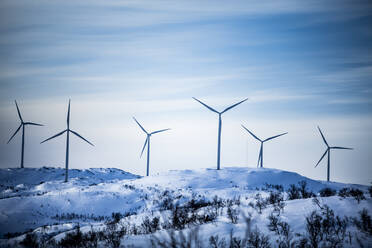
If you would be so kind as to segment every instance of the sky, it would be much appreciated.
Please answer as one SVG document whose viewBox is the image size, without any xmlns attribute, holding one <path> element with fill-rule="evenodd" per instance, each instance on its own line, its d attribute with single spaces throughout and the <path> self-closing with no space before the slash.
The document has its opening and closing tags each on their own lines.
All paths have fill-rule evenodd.
<svg viewBox="0 0 372 248">
<path fill-rule="evenodd" d="M 241 123 L 262 139 L 284 132 L 289 133 L 264 144 L 264 167 L 293 171 L 314 179 L 326 180 L 326 159 L 314 168 L 326 148 L 317 129 L 319 124 L 330 146 L 351 146 L 354 150 L 336 150 L 331 152 L 331 180 L 349 183 L 371 184 L 372 180 L 372 34 L 372 3 L 368 1 L 134 1 L 48 1 L 4 0 L 0 7 L 0 168 L 20 167 L 21 132 L 8 145 L 7 142 L 20 123 L 14 102 L 16 99 L 24 120 L 45 124 L 44 127 L 27 126 L 25 133 L 25 167 L 65 167 L 65 135 L 41 144 L 45 139 L 65 129 L 68 100 L 71 99 L 71 128 L 93 143 L 94 148 L 75 136 L 70 139 L 70 168 L 115 167 L 140 175 L 146 174 L 146 156 L 139 158 L 146 136 L 133 120 L 133 115 L 149 131 L 167 128 L 172 130 L 154 135 L 151 139 L 150 174 L 176 169 L 216 168 L 218 116 L 191 98 L 197 98 L 219 111 L 246 98 L 250 99 L 222 115 L 222 131 L 221 166 L 256 167 L 260 144 L 241 128 Z"/>
</svg>

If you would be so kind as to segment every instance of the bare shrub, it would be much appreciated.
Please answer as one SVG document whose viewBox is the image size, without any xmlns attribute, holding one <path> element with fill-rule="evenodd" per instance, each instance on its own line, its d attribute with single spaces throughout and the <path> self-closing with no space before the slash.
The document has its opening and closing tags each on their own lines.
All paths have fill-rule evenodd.
<svg viewBox="0 0 372 248">
<path fill-rule="evenodd" d="M 288 196 L 288 200 L 291 200 L 300 199 L 301 197 L 299 189 L 295 186 L 297 185 L 291 184 L 289 187 L 288 191 L 287 192 Z"/>
<path fill-rule="evenodd" d="M 141 224 L 142 230 L 143 228 L 143 233 L 147 234 L 156 232 L 160 227 L 160 221 L 159 217 L 154 217 L 151 221 L 150 219 L 147 215 Z"/>
<path fill-rule="evenodd" d="M 349 221 L 347 217 L 343 218 L 334 215 L 334 211 L 326 205 L 321 206 L 321 212 L 313 211 L 310 215 L 306 217 L 306 238 L 310 246 L 311 247 L 316 248 L 320 246 L 329 247 L 341 247 L 346 237 L 346 232 L 348 225 Z"/>
<path fill-rule="evenodd" d="M 229 205 L 227 208 L 227 215 L 231 222 L 231 223 L 235 224 L 237 223 L 238 219 L 239 210 L 235 208 L 232 207 L 234 206 Z"/>
<path fill-rule="evenodd" d="M 165 233 L 168 235 L 161 237 L 157 237 L 156 235 L 152 235 L 151 239 L 151 243 L 153 247 L 175 248 L 188 248 L 192 247 L 199 248 L 203 247 L 200 240 L 198 235 L 199 231 L 198 227 L 196 227 L 191 229 L 187 232 L 180 230 L 182 231 L 176 231 L 172 229 L 169 230 Z"/>
<path fill-rule="evenodd" d="M 119 228 L 118 229 L 118 224 L 114 222 L 110 222 L 106 224 L 106 227 L 103 232 L 103 238 L 108 246 L 111 247 L 115 248 L 120 247 L 121 241 L 125 234 L 127 234 L 127 230 L 126 227 L 122 226 Z"/>
<path fill-rule="evenodd" d="M 348 188 L 342 188 L 338 193 L 339 196 L 343 198 L 350 197 L 354 197 L 355 201 L 356 199 L 358 203 L 359 204 L 361 200 L 365 200 L 366 199 L 364 195 L 363 191 L 359 190 L 360 189 Z"/>
<path fill-rule="evenodd" d="M 38 238 L 36 234 L 32 232 L 31 233 L 27 233 L 25 237 L 20 243 L 23 246 L 29 248 L 38 248 L 39 246 Z"/>
<path fill-rule="evenodd" d="M 250 206 L 257 210 L 259 214 L 261 214 L 263 209 L 265 209 L 267 207 L 267 203 L 265 199 L 262 197 L 260 193 L 257 193 L 255 196 L 255 203 L 250 204 Z"/>
<path fill-rule="evenodd" d="M 336 195 L 336 191 L 328 187 L 326 187 L 319 191 L 319 195 L 322 197 L 328 197 Z"/>
<path fill-rule="evenodd" d="M 269 220 L 268 229 L 271 231 L 275 232 L 279 237 L 276 242 L 277 242 L 279 247 L 282 248 L 287 248 L 294 247 L 296 242 L 294 241 L 293 240 L 293 235 L 290 227 L 288 223 L 283 221 L 280 221 L 278 216 L 271 213 L 268 218 Z"/>
<path fill-rule="evenodd" d="M 211 236 L 209 239 L 209 243 L 212 248 L 225 248 L 226 246 L 226 242 L 224 238 L 220 239 L 218 235 L 214 235 L 216 236 Z"/>
<path fill-rule="evenodd" d="M 291 184 L 287 192 L 288 196 L 288 200 L 303 199 L 310 198 L 315 196 L 315 194 L 307 189 L 307 182 L 303 180 L 298 182 L 299 187 L 295 186 L 297 185 Z"/>
<path fill-rule="evenodd" d="M 78 225 L 75 231 L 67 233 L 64 238 L 62 238 L 58 244 L 61 247 L 82 247 L 83 240 L 83 236 L 81 231 L 80 230 L 80 226 Z"/>
<path fill-rule="evenodd" d="M 275 213 L 276 211 L 279 215 L 281 211 L 283 211 L 285 205 L 284 200 L 283 194 L 280 192 L 275 192 L 271 191 L 269 196 L 266 200 L 267 204 L 271 204 L 273 206 Z"/>
<path fill-rule="evenodd" d="M 363 210 L 359 212 L 359 218 L 353 218 L 353 222 L 354 224 L 358 229 L 359 230 L 369 235 L 372 235 L 372 224 L 371 217 L 368 213 L 367 209 L 364 208 Z"/>
</svg>

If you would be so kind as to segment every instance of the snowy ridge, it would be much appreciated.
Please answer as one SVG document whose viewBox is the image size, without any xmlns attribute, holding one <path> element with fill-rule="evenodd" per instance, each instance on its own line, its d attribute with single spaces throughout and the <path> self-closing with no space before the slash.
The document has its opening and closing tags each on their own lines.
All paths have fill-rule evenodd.
<svg viewBox="0 0 372 248">
<path fill-rule="evenodd" d="M 65 168 L 42 167 L 40 168 L 14 168 L 0 169 L 0 190 L 3 191 L 8 188 L 25 189 L 45 182 L 56 181 L 62 182 L 64 180 Z M 74 181 L 80 184 L 88 184 L 106 182 L 114 180 L 133 179 L 139 178 L 141 177 L 115 168 L 90 168 L 88 169 L 69 169 L 69 175 L 70 181 Z"/>
<path fill-rule="evenodd" d="M 190 187 L 197 190 L 208 189 L 214 189 L 216 190 L 234 187 L 246 190 L 252 190 L 263 187 L 267 184 L 282 185 L 286 190 L 292 184 L 296 184 L 301 181 L 306 181 L 308 186 L 312 191 L 317 192 L 325 187 L 329 187 L 335 189 L 342 189 L 347 184 L 333 182 L 319 181 L 310 179 L 294 172 L 290 172 L 277 169 L 265 168 L 230 167 L 226 167 L 218 171 L 214 169 L 184 170 L 174 170 L 154 176 L 146 177 L 139 180 L 139 182 L 148 183 L 150 184 L 157 183 L 163 186 L 167 186 L 171 187 L 176 186 L 186 188 Z M 366 188 L 361 185 L 355 185 L 355 187 L 359 187 Z"/>
<path fill-rule="evenodd" d="M 0 169 L 1 188 L 0 211 L 0 238 L 9 233 L 21 233 L 32 230 L 36 233 L 41 233 L 52 235 L 57 240 L 61 239 L 79 223 L 82 231 L 90 231 L 92 225 L 99 230 L 105 227 L 105 222 L 111 218 L 112 213 L 121 213 L 128 222 L 140 225 L 146 216 L 153 217 L 154 213 L 162 218 L 168 214 L 164 209 L 164 201 L 167 197 L 176 204 L 185 204 L 195 197 L 211 202 L 215 196 L 224 199 L 240 198 L 241 203 L 240 208 L 245 213 L 249 212 L 253 213 L 254 222 L 262 231 L 267 229 L 267 218 L 272 210 L 269 206 L 260 214 L 256 213 L 250 205 L 253 201 L 256 194 L 261 193 L 264 197 L 268 195 L 267 184 L 276 185 L 282 185 L 285 190 L 292 184 L 296 185 L 301 181 L 305 181 L 308 189 L 316 194 L 326 187 L 339 190 L 345 187 L 359 189 L 367 193 L 367 186 L 313 180 L 295 173 L 276 169 L 264 168 L 226 167 L 218 171 L 214 169 L 182 170 L 175 170 L 147 177 L 142 177 L 117 169 L 102 169 L 70 170 L 71 180 L 67 183 L 63 183 L 63 168 L 44 168 L 37 169 Z M 304 217 L 317 208 L 312 202 L 312 198 L 286 201 L 282 217 L 298 232 L 304 232 Z M 321 199 L 321 201 L 334 208 L 337 214 L 341 216 L 355 216 L 364 208 L 371 210 L 372 202 L 370 197 L 357 204 L 355 199 L 348 198 L 343 200 L 336 196 Z M 210 223 L 202 225 L 200 230 L 206 238 L 218 232 L 223 236 L 229 234 L 230 229 L 234 229 L 237 234 L 244 233 L 244 222 L 242 218 L 238 224 L 231 224 L 227 217 L 220 216 L 216 223 Z M 150 235 L 126 236 L 126 244 L 132 244 L 136 247 L 148 247 Z M 0 247 L 22 239 L 25 235 L 13 239 L 0 241 Z M 166 230 L 159 230 L 160 235 Z"/>
</svg>

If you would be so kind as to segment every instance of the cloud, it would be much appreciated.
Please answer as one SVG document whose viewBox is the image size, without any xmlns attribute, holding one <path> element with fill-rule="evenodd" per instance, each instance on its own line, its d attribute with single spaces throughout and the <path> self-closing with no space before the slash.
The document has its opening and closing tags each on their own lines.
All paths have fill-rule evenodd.
<svg viewBox="0 0 372 248">
<path fill-rule="evenodd" d="M 344 68 L 335 72 L 331 72 L 325 73 L 322 75 L 314 76 L 315 79 L 323 82 L 330 83 L 354 83 L 358 82 L 365 83 L 364 79 L 365 80 L 369 80 L 372 76 L 372 66 L 358 66 L 360 67 L 348 68 Z"/>
<path fill-rule="evenodd" d="M 316 95 L 312 94 L 303 94 L 298 92 L 297 94 L 293 92 L 289 94 L 284 92 L 269 90 L 265 90 L 267 91 L 260 91 L 254 92 L 252 93 L 251 102 L 258 103 L 263 102 L 267 102 L 288 101 L 294 101 L 307 100 L 312 99 L 317 97 Z"/>
<path fill-rule="evenodd" d="M 342 98 L 334 99 L 329 101 L 330 104 L 343 104 L 347 105 L 352 104 L 370 104 L 372 103 L 372 99 L 371 98 L 355 97 L 348 97 L 346 98 Z"/>
<path fill-rule="evenodd" d="M 126 28 L 155 26 L 164 24 L 187 23 L 212 19 L 236 16 L 244 16 L 257 17 L 271 15 L 298 13 L 327 13 L 328 18 L 338 19 L 347 18 L 355 18 L 367 15 L 371 7 L 369 1 L 360 1 L 351 3 L 347 1 L 301 1 L 301 2 L 290 0 L 277 2 L 279 1 L 246 1 L 240 0 L 227 2 L 223 1 L 179 1 L 175 2 L 170 0 L 162 1 L 96 1 L 81 1 L 77 2 L 59 1 L 15 1 L 8 0 L 2 2 L 1 12 L 3 20 L 0 25 L 2 30 L 9 30 L 9 27 L 42 27 L 47 23 L 56 27 L 67 26 L 78 26 L 87 28 L 94 27 L 109 28 L 107 27 Z M 18 17 L 23 15 L 23 19 Z"/>
</svg>

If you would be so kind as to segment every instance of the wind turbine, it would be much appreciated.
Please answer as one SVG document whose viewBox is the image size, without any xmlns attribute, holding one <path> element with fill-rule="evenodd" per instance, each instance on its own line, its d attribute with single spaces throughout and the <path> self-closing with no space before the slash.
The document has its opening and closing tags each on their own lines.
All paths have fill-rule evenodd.
<svg viewBox="0 0 372 248">
<path fill-rule="evenodd" d="M 21 160 L 21 168 L 24 168 L 24 152 L 25 138 L 24 140 L 25 132 L 25 127 L 26 125 L 43 126 L 42 124 L 39 124 L 31 122 L 24 122 L 19 109 L 16 100 L 15 103 L 17 109 L 18 115 L 20 119 L 21 123 L 20 125 L 15 132 L 8 141 L 7 144 L 9 143 L 21 128 L 22 128 L 22 143 Z"/>
<path fill-rule="evenodd" d="M 315 169 L 325 156 L 327 154 L 328 154 L 327 169 L 327 180 L 329 183 L 330 179 L 330 150 L 333 149 L 340 149 L 353 150 L 353 148 L 341 147 L 333 146 L 335 147 L 330 147 L 325 138 L 321 130 L 318 125 L 318 129 L 321 135 L 323 140 L 327 147 L 326 151 L 324 153 L 318 162 L 315 167 Z"/>
<path fill-rule="evenodd" d="M 72 100 L 69 100 L 67 118 L 67 129 L 41 142 L 42 143 L 57 137 L 65 133 L 65 132 L 67 133 L 66 144 L 66 153 L 65 168 L 66 172 L 65 173 L 65 182 L 69 181 L 68 180 L 68 173 L 69 155 L 69 137 L 70 133 L 74 134 L 75 135 L 83 140 L 89 144 L 93 146 L 95 146 L 94 145 L 84 138 L 81 135 L 74 131 L 70 129 L 70 101 Z"/>
<path fill-rule="evenodd" d="M 140 128 L 146 133 L 147 137 L 145 141 L 144 145 L 142 149 L 140 157 L 142 157 L 142 155 L 147 144 L 147 165 L 146 176 L 149 176 L 149 169 L 150 151 L 150 141 L 151 135 L 162 132 L 169 130 L 171 129 L 169 128 L 160 130 L 149 133 L 145 130 L 141 124 L 137 121 L 135 117 L 133 117 L 133 118 Z"/>
<path fill-rule="evenodd" d="M 217 170 L 220 170 L 220 159 L 221 141 L 221 133 L 222 123 L 222 119 L 221 115 L 227 111 L 248 100 L 248 98 L 245 99 L 239 102 L 228 107 L 221 112 L 216 111 L 216 110 L 209 106 L 197 99 L 198 98 L 193 97 L 193 99 L 197 101 L 207 108 L 213 112 L 217 113 L 219 116 L 219 123 L 218 134 L 218 138 L 217 157 Z"/>
<path fill-rule="evenodd" d="M 287 134 L 288 132 L 273 136 L 268 138 L 264 140 L 262 140 L 260 139 L 244 126 L 242 125 L 243 128 L 247 131 L 257 140 L 261 142 L 261 145 L 258 160 L 257 167 L 263 167 L 263 146 L 264 142 L 268 141 L 281 136 Z"/>
</svg>

